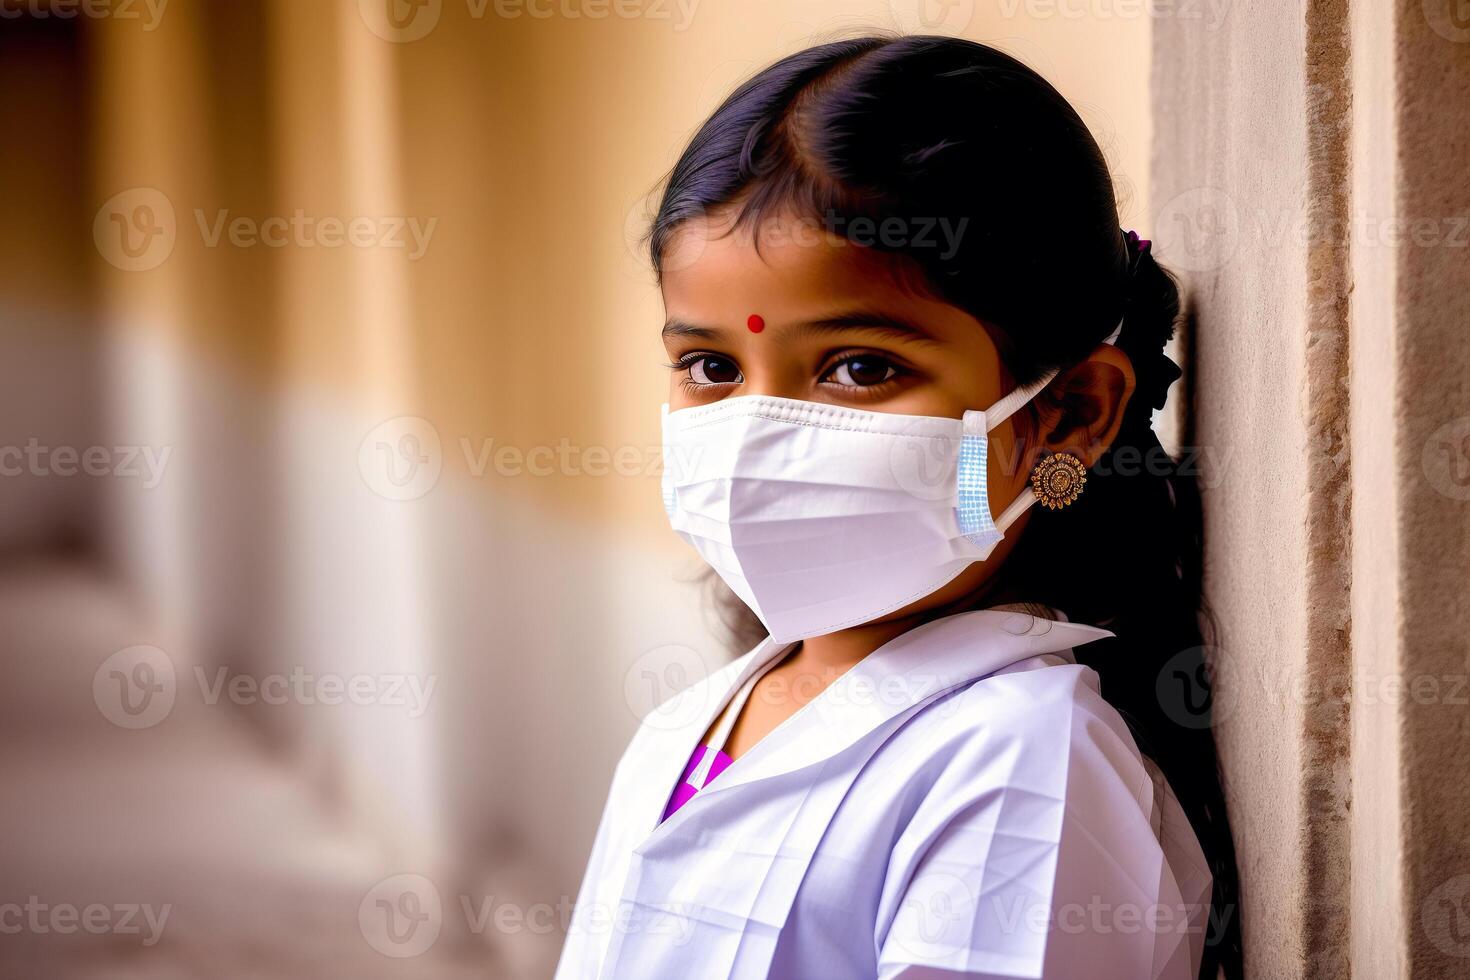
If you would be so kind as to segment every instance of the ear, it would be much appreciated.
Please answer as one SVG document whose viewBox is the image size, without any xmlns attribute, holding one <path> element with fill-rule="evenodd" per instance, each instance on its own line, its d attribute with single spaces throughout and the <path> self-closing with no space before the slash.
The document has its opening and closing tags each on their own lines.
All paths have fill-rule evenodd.
<svg viewBox="0 0 1470 980">
<path fill-rule="evenodd" d="M 1075 456 L 1091 468 L 1114 441 L 1121 426 L 1124 412 L 1136 386 L 1136 377 L 1130 358 L 1113 344 L 1100 344 L 1085 360 L 1059 374 L 1034 402 L 1039 419 L 1039 448 L 1048 453 L 1065 452 Z"/>
</svg>

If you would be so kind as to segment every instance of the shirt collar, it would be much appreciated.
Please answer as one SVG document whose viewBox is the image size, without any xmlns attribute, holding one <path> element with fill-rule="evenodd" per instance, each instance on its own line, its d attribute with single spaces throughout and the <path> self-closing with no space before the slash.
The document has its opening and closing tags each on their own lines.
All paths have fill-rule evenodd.
<svg viewBox="0 0 1470 980">
<path fill-rule="evenodd" d="M 1114 634 L 1102 628 L 1048 619 L 1013 610 L 991 609 L 957 613 L 926 623 L 896 637 L 859 661 L 742 755 L 715 781 L 700 791 L 700 795 L 729 791 L 737 786 L 786 774 L 830 758 L 905 711 L 969 682 L 1041 654 L 1056 653 Z M 765 639 L 752 650 L 675 698 L 691 698 L 700 708 L 676 707 L 669 715 L 691 719 L 687 724 L 652 730 L 644 775 L 648 780 L 649 829 L 657 825 L 668 796 L 700 738 L 742 683 L 792 644 Z M 695 804 L 693 800 L 663 823 L 669 825 Z"/>
</svg>

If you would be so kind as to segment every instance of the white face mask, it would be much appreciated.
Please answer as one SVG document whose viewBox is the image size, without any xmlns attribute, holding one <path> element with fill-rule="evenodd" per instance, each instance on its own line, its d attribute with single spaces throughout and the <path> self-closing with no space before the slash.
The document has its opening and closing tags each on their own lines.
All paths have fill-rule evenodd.
<svg viewBox="0 0 1470 980">
<path fill-rule="evenodd" d="M 987 493 L 988 433 L 1029 401 L 1055 376 L 1053 371 L 1034 384 L 1011 392 L 986 411 L 967 410 L 961 419 L 883 413 L 770 396 L 744 396 L 673 412 L 663 407 L 664 503 L 672 525 L 755 613 L 778 643 L 813 637 L 874 620 L 935 592 L 975 561 L 984 560 L 1036 497 L 1027 490 L 994 518 Z"/>
</svg>

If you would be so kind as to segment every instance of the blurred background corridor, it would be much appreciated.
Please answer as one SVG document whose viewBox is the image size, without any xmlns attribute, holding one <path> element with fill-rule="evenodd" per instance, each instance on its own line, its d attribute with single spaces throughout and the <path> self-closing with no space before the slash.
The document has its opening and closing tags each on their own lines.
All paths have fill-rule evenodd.
<svg viewBox="0 0 1470 980">
<path fill-rule="evenodd" d="M 837 34 L 876 30 L 960 33 L 997 44 L 1041 70 L 1078 106 L 1106 149 L 1124 193 L 1125 224 L 1147 234 L 1149 19 L 1030 17 L 1027 6 L 896 0 L 311 0 L 0 0 L 0 174 L 9 199 L 0 232 L 0 665 L 0 788 L 0 977 L 541 977 L 551 973 L 613 765 L 642 715 L 732 654 L 702 607 L 693 557 L 666 528 L 658 497 L 658 405 L 664 396 L 659 299 L 639 244 L 651 192 L 701 118 L 741 79 L 784 53 Z"/>
</svg>

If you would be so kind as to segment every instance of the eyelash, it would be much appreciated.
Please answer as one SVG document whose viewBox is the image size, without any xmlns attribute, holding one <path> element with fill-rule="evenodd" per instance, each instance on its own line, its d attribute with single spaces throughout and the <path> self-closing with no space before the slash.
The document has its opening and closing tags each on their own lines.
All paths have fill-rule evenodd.
<svg viewBox="0 0 1470 980">
<path fill-rule="evenodd" d="M 681 356 L 674 361 L 666 364 L 665 366 L 672 370 L 687 369 L 702 358 L 714 356 L 721 356 L 708 351 L 694 351 Z"/>
<path fill-rule="evenodd" d="M 672 370 L 681 370 L 686 372 L 686 376 L 678 382 L 685 391 L 694 392 L 729 386 L 740 382 L 706 383 L 700 383 L 693 380 L 687 374 L 693 366 L 703 359 L 711 357 L 724 357 L 710 351 L 693 351 L 680 357 L 673 362 L 665 365 Z M 725 358 L 734 363 L 734 358 Z"/>
<path fill-rule="evenodd" d="M 848 349 L 829 356 L 820 374 L 820 378 L 826 378 L 845 362 L 865 355 L 885 360 L 894 372 L 893 376 L 873 385 L 864 386 L 838 385 L 832 382 L 818 381 L 822 384 L 832 384 L 844 392 L 846 398 L 874 398 L 886 395 L 891 386 L 911 373 L 891 355 L 863 349 Z M 692 351 L 665 365 L 672 370 L 689 371 L 694 364 L 707 357 L 726 357 L 711 351 Z M 687 376 L 679 381 L 685 391 L 696 392 L 737 384 L 741 382 L 720 382 L 700 383 Z M 734 364 L 734 358 L 725 358 Z"/>
<path fill-rule="evenodd" d="M 820 375 L 824 379 L 848 361 L 865 356 L 883 360 L 893 370 L 893 376 L 872 385 L 860 386 L 841 385 L 831 382 L 819 382 L 839 388 L 847 398 L 869 398 L 874 399 L 886 396 L 894 385 L 912 373 L 894 357 L 885 353 L 859 348 L 842 350 L 830 356 Z"/>
</svg>

